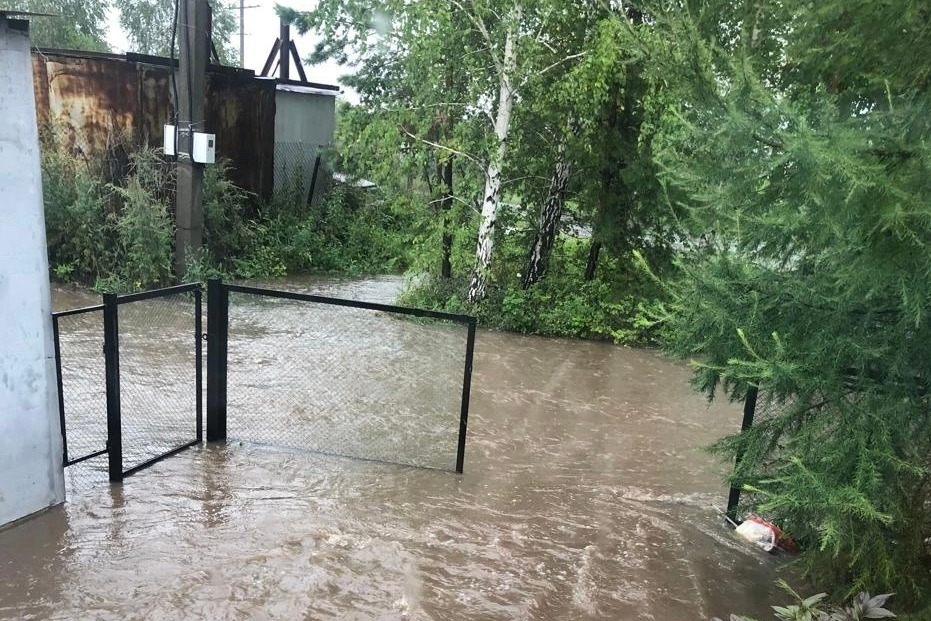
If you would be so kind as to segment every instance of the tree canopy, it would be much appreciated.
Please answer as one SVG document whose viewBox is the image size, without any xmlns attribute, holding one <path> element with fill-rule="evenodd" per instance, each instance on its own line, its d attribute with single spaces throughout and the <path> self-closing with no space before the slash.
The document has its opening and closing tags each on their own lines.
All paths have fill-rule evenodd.
<svg viewBox="0 0 931 621">
<path fill-rule="evenodd" d="M 673 299 L 659 312 L 669 350 L 696 361 L 696 385 L 710 395 L 720 390 L 738 398 L 757 386 L 765 404 L 752 429 L 718 444 L 721 452 L 744 455 L 733 480 L 751 490 L 747 506 L 777 517 L 806 545 L 804 563 L 814 578 L 851 589 L 895 590 L 913 606 L 924 602 L 929 576 L 931 413 L 929 398 L 931 320 L 931 217 L 929 89 L 931 34 L 927 4 L 908 1 L 881 4 L 864 0 L 816 5 L 787 0 L 773 3 L 732 4 L 728 2 L 696 2 L 692 10 L 656 11 L 656 30 L 670 45 L 652 50 L 653 79 L 675 82 L 678 98 L 664 113 L 655 155 L 669 196 L 687 208 L 690 230 L 707 232 L 705 242 L 680 258 L 683 277 L 668 287 Z"/>
<path fill-rule="evenodd" d="M 127 36 L 130 50 L 138 53 L 165 56 L 170 56 L 171 32 L 175 17 L 175 2 L 168 0 L 111 0 L 119 15 L 119 21 Z M 213 35 L 213 42 L 223 63 L 231 63 L 236 56 L 232 47 L 230 38 L 238 24 L 232 2 L 225 0 L 211 0 Z"/>
<path fill-rule="evenodd" d="M 727 456 L 743 455 L 733 481 L 748 487 L 745 506 L 774 516 L 805 544 L 805 566 L 832 589 L 895 591 L 913 607 L 921 605 L 928 583 L 931 487 L 931 411 L 929 407 L 931 276 L 930 115 L 931 7 L 918 0 L 828 2 L 703 0 L 625 3 L 524 1 L 388 2 L 375 11 L 366 3 L 325 0 L 311 13 L 282 13 L 323 38 L 314 58 L 335 58 L 355 67 L 347 82 L 359 91 L 362 105 L 343 111 L 339 150 L 343 163 L 405 197 L 406 205 L 459 205 L 458 215 L 429 230 L 453 237 L 452 262 L 473 274 L 470 288 L 456 288 L 455 296 L 481 299 L 516 329 L 554 320 L 567 332 L 587 312 L 586 322 L 609 325 L 609 313 L 638 314 L 624 294 L 654 301 L 653 319 L 669 351 L 694 361 L 698 389 L 736 399 L 757 388 L 763 403 L 755 427 L 715 446 Z M 629 266 L 631 252 L 653 273 L 652 287 Z M 533 276 L 520 278 L 525 264 Z"/>
<path fill-rule="evenodd" d="M 108 51 L 105 33 L 105 25 L 107 5 L 105 1 L 85 2 L 81 0 L 15 0 L 5 5 L 12 9 L 45 14 L 50 16 L 37 16 L 30 19 L 30 33 L 33 44 L 39 47 L 99 51 Z"/>
</svg>

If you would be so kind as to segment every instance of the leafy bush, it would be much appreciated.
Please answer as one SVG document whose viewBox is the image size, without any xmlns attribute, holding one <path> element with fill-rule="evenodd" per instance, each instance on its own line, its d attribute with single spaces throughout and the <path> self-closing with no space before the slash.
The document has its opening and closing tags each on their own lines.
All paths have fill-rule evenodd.
<svg viewBox="0 0 931 621">
<path fill-rule="evenodd" d="M 101 182 L 87 164 L 66 154 L 51 143 L 44 145 L 42 153 L 42 166 L 45 215 L 50 267 L 54 276 L 60 280 L 89 282 L 110 270 L 115 261 L 116 249 L 116 234 L 113 216 L 108 211 Z"/>
<path fill-rule="evenodd" d="M 111 185 L 110 189 L 120 198 L 121 209 L 116 225 L 118 237 L 118 273 L 132 291 L 168 283 L 172 277 L 172 264 L 174 232 L 168 205 L 157 197 L 161 181 L 157 173 L 158 167 L 157 161 L 150 152 L 143 152 L 133 157 L 133 171 L 123 187 Z"/>
<path fill-rule="evenodd" d="M 575 238 L 562 238 L 554 248 L 547 277 L 528 288 L 522 288 L 520 271 L 523 267 L 525 256 L 519 240 L 504 240 L 498 252 L 498 262 L 485 298 L 479 305 L 470 308 L 465 302 L 469 279 L 465 276 L 445 280 L 432 277 L 415 278 L 400 299 L 402 304 L 425 307 L 453 312 L 468 312 L 476 314 L 483 325 L 496 329 L 548 336 L 610 340 L 621 343 L 652 344 L 655 340 L 653 324 L 647 317 L 644 303 L 655 299 L 660 294 L 650 276 L 640 273 L 633 262 L 624 262 L 617 258 L 605 257 L 600 274 L 592 280 L 584 281 L 583 270 L 587 256 L 587 246 Z"/>
<path fill-rule="evenodd" d="M 791 594 L 798 603 L 785 606 L 773 606 L 776 618 L 780 621 L 859 621 L 867 619 L 893 618 L 897 616 L 883 607 L 892 594 L 885 594 L 872 597 L 866 592 L 859 593 L 846 605 L 823 608 L 822 603 L 828 595 L 824 592 L 804 599 L 784 582 L 780 582 L 780 586 Z M 755 621 L 751 618 L 731 614 L 729 621 Z M 717 618 L 713 621 L 722 621 Z"/>
<path fill-rule="evenodd" d="M 198 260 L 202 262 L 214 263 L 219 266 L 229 267 L 234 259 L 247 244 L 248 210 L 255 199 L 254 195 L 235 185 L 229 177 L 231 166 L 228 160 L 222 159 L 205 169 L 203 187 L 204 233 L 203 238 L 206 254 L 199 255 Z"/>
</svg>

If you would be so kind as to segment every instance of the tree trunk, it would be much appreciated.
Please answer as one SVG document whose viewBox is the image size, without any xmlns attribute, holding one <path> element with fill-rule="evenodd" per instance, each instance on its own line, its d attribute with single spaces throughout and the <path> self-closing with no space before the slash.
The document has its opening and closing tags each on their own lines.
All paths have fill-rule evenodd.
<svg viewBox="0 0 931 621">
<path fill-rule="evenodd" d="M 499 69 L 499 92 L 494 131 L 497 142 L 497 148 L 490 159 L 486 169 L 486 180 L 482 203 L 481 218 L 476 248 L 476 261 L 472 271 L 468 293 L 468 302 L 473 304 L 485 298 L 488 277 L 491 267 L 497 211 L 500 201 L 501 175 L 506 155 L 511 116 L 514 102 L 515 90 L 512 82 L 516 70 L 517 60 L 516 38 L 518 37 L 521 11 L 520 5 L 515 5 L 511 12 L 509 25 L 506 36 L 503 61 Z"/>
<path fill-rule="evenodd" d="M 559 145 L 555 169 L 551 177 L 548 193 L 542 206 L 535 239 L 522 283 L 524 289 L 528 288 L 543 278 L 548 267 L 548 262 L 558 229 L 564 206 L 566 192 L 571 172 L 571 168 L 565 158 L 565 142 Z"/>
<path fill-rule="evenodd" d="M 589 281 L 593 280 L 596 272 L 597 264 L 602 246 L 602 242 L 593 240 L 591 245 L 588 259 L 584 275 L 584 280 Z"/>
<path fill-rule="evenodd" d="M 441 277 L 445 279 L 451 278 L 452 274 L 451 258 L 452 248 L 451 217 L 451 212 L 453 204 L 453 156 L 449 155 L 439 166 L 439 173 L 442 182 L 444 194 L 440 204 L 443 225 L 442 242 L 442 252 Z"/>
</svg>

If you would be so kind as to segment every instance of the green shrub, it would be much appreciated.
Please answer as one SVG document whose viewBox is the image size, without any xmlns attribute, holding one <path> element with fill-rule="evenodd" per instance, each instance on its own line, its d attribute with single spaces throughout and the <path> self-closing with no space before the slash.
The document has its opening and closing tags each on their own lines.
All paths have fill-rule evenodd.
<svg viewBox="0 0 931 621">
<path fill-rule="evenodd" d="M 249 221 L 247 217 L 251 205 L 255 200 L 255 196 L 234 184 L 229 176 L 231 166 L 228 160 L 221 159 L 216 164 L 205 169 L 203 185 L 203 201 L 204 223 L 203 240 L 211 261 L 219 266 L 230 267 L 233 261 L 247 244 Z M 202 260 L 208 255 L 201 255 Z"/>
<path fill-rule="evenodd" d="M 42 156 L 43 192 L 50 268 L 56 279 L 67 281 L 91 282 L 100 275 L 109 271 L 114 263 L 116 254 L 116 234 L 113 217 L 108 211 L 103 188 L 98 176 L 83 162 L 67 155 L 52 147 L 44 147 Z"/>
<path fill-rule="evenodd" d="M 885 594 L 872 597 L 868 593 L 862 592 L 856 595 L 846 605 L 824 607 L 825 593 L 820 593 L 804 599 L 784 582 L 780 581 L 780 586 L 794 597 L 797 603 L 785 606 L 772 606 L 776 619 L 780 621 L 861 621 L 867 619 L 892 618 L 896 616 L 884 607 L 886 602 L 893 594 Z M 755 621 L 751 618 L 731 614 L 729 621 Z M 716 617 L 713 621 L 722 621 Z"/>
<path fill-rule="evenodd" d="M 120 211 L 116 223 L 118 242 L 118 265 L 116 271 L 123 282 L 132 290 L 167 284 L 172 278 L 174 230 L 168 205 L 163 197 L 168 174 L 158 157 L 151 151 L 143 150 L 132 156 L 132 169 L 123 187 L 111 184 L 110 189 L 120 201 Z"/>
<path fill-rule="evenodd" d="M 584 280 L 583 273 L 588 247 L 578 239 L 563 238 L 555 245 L 546 278 L 526 289 L 522 287 L 520 270 L 524 269 L 525 253 L 519 239 L 505 239 L 499 246 L 497 262 L 484 301 L 472 308 L 465 303 L 468 286 L 468 274 L 447 280 L 434 277 L 414 278 L 400 299 L 402 304 L 455 312 L 467 312 L 475 314 L 483 325 L 496 329 L 548 336 L 611 340 L 618 343 L 653 344 L 657 335 L 644 307 L 659 296 L 660 292 L 650 276 L 641 273 L 632 260 L 627 262 L 607 256 L 603 259 L 599 274 L 591 281 Z"/>
</svg>

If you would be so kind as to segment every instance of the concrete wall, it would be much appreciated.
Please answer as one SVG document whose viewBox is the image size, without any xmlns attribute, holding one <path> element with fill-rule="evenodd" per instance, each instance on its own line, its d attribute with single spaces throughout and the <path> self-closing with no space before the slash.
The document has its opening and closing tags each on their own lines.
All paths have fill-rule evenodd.
<svg viewBox="0 0 931 621">
<path fill-rule="evenodd" d="M 312 184 L 314 188 L 313 204 L 317 203 L 328 185 L 328 174 L 322 164 L 318 169 L 317 180 L 313 183 L 313 174 L 316 158 L 322 148 L 330 145 L 334 136 L 336 92 L 309 87 L 278 85 L 276 96 L 275 127 L 274 183 L 276 191 L 298 183 L 303 191 L 303 197 L 306 202 Z"/>
<path fill-rule="evenodd" d="M 22 22 L 7 22 L 0 16 L 0 134 L 0 526 L 63 501 L 64 491 L 51 320 L 51 313 L 37 128 L 28 36 L 14 27 Z"/>
</svg>

